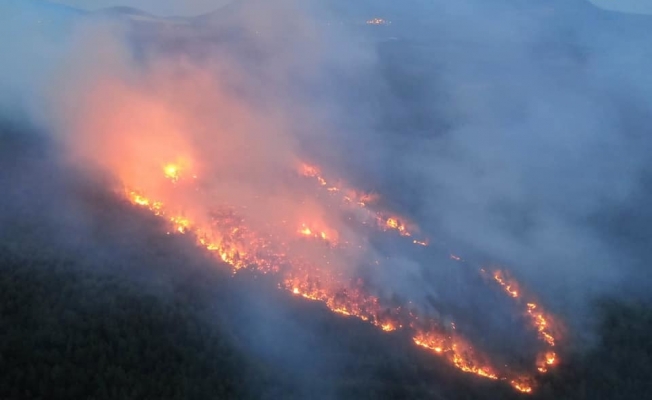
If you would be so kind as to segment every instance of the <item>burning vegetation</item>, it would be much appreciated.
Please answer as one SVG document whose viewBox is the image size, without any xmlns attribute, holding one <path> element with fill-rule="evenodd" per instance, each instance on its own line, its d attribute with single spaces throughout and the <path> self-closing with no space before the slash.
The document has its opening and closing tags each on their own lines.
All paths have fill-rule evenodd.
<svg viewBox="0 0 652 400">
<path fill-rule="evenodd" d="M 505 366 L 470 339 L 464 329 L 457 329 L 430 309 L 387 294 L 359 273 L 360 268 L 392 268 L 392 257 L 384 257 L 372 241 L 379 238 L 419 252 L 434 245 L 418 224 L 389 208 L 377 193 L 357 189 L 299 157 L 297 138 L 292 134 L 295 115 L 259 105 L 272 103 L 279 93 L 260 93 L 255 101 L 214 76 L 212 69 L 190 63 L 152 63 L 152 68 L 128 83 L 113 70 L 99 78 L 92 76 L 70 91 L 77 111 L 63 122 L 62 130 L 76 132 L 75 139 L 66 142 L 71 157 L 87 167 L 89 159 L 96 166 L 111 173 L 119 183 L 121 195 L 167 222 L 169 234 L 186 235 L 221 262 L 229 265 L 232 273 L 245 269 L 272 276 L 277 286 L 299 298 L 322 303 L 335 313 L 360 319 L 385 332 L 400 332 L 422 349 L 444 360 L 459 370 L 492 380 L 502 380 L 523 392 L 531 391 L 535 375 L 543 373 L 558 363 L 554 347 L 557 341 L 553 320 L 534 299 L 523 297 L 517 283 L 507 275 L 497 275 L 496 282 L 520 305 L 544 348 L 544 355 L 531 362 L 537 365 L 529 371 Z M 240 69 L 230 70 L 228 65 L 220 65 L 228 76 L 238 76 Z M 451 261 L 466 263 L 461 256 L 449 252 Z M 372 24 L 384 24 L 385 20 L 371 20 Z"/>
<path fill-rule="evenodd" d="M 279 288 L 305 299 L 322 303 L 332 311 L 341 315 L 359 318 L 386 332 L 405 330 L 410 333 L 415 344 L 444 359 L 459 370 L 489 379 L 507 381 L 517 390 L 526 393 L 534 391 L 534 375 L 493 366 L 489 355 L 482 353 L 456 331 L 455 325 L 449 326 L 420 312 L 416 307 L 398 306 L 374 295 L 364 281 L 343 272 L 342 264 L 365 255 L 364 241 L 327 224 L 329 218 L 310 214 L 279 216 L 277 221 L 268 220 L 263 224 L 249 224 L 241 209 L 227 205 L 214 205 L 203 214 L 197 210 L 184 209 L 182 194 L 195 192 L 202 194 L 206 190 L 195 174 L 174 164 L 165 164 L 161 172 L 165 189 L 158 192 L 167 194 L 167 199 L 149 198 L 147 193 L 131 187 L 123 191 L 129 201 L 168 221 L 170 233 L 193 235 L 199 246 L 214 254 L 217 259 L 231 266 L 234 273 L 243 268 L 253 268 L 262 273 L 277 276 Z M 316 166 L 300 163 L 294 177 L 299 187 L 304 179 L 305 189 L 337 212 L 330 217 L 334 222 L 341 214 L 346 216 L 346 222 L 356 227 L 350 232 L 361 232 L 355 229 L 365 228 L 410 238 L 419 236 L 419 229 L 404 218 L 388 212 L 378 205 L 379 196 L 354 190 L 341 183 L 331 183 Z M 523 295 L 518 283 L 504 271 L 496 270 L 491 275 L 492 280 L 510 297 L 525 307 L 525 314 L 545 347 L 536 360 L 536 373 L 545 373 L 557 363 L 552 325 L 558 324 L 539 305 Z M 428 238 L 418 237 L 409 241 L 415 245 L 428 246 Z M 451 254 L 451 259 L 461 261 L 460 257 Z M 298 220 L 293 228 L 292 219 Z"/>
</svg>

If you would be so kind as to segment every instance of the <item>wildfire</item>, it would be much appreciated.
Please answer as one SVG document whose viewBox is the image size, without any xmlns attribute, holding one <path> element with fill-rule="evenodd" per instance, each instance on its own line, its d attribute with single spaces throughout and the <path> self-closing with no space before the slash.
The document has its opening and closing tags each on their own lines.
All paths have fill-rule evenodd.
<svg viewBox="0 0 652 400">
<path fill-rule="evenodd" d="M 401 236 L 411 236 L 411 234 L 407 229 L 405 225 L 396 218 L 394 217 L 389 217 L 384 221 L 384 225 L 385 229 L 390 229 L 397 230 Z M 379 216 L 379 217 L 382 221 L 383 218 Z"/>
<path fill-rule="evenodd" d="M 301 226 L 298 231 L 303 236 L 321 239 L 325 241 L 331 242 L 335 242 L 337 237 L 337 232 L 333 230 L 329 229 L 319 230 L 315 230 L 311 229 L 308 225 L 304 223 Z"/>
<path fill-rule="evenodd" d="M 379 298 L 370 294 L 360 279 L 349 282 L 329 271 L 327 259 L 322 266 L 301 257 L 288 255 L 287 239 L 272 241 L 267 236 L 249 229 L 233 209 L 225 208 L 211 212 L 209 220 L 192 219 L 179 210 L 148 198 L 138 191 L 125 190 L 126 197 L 134 204 L 145 208 L 167 220 L 173 232 L 192 235 L 196 238 L 197 244 L 215 255 L 220 260 L 230 265 L 234 272 L 250 265 L 265 273 L 279 274 L 279 287 L 305 299 L 321 302 L 333 312 L 346 316 L 358 318 L 371 324 L 386 332 L 408 329 L 415 344 L 441 357 L 460 370 L 490 379 L 509 379 L 510 373 L 500 372 L 485 361 L 487 357 L 479 354 L 455 329 L 455 325 L 451 324 L 452 330 L 445 328 L 436 321 L 427 317 L 418 315 L 418 311 L 388 306 Z M 400 236 L 412 236 L 406 225 L 400 218 L 370 210 L 365 204 L 377 199 L 377 195 L 366 197 L 344 187 L 331 185 L 316 167 L 305 164 L 300 169 L 301 175 L 313 178 L 333 196 L 339 196 L 340 204 L 353 204 L 375 219 L 377 227 L 383 231 L 397 231 Z M 300 224 L 296 232 L 297 238 L 304 237 L 321 239 L 330 243 L 337 239 L 337 232 L 320 224 L 304 222 Z M 549 320 L 535 303 L 527 303 L 527 314 L 533 320 L 539 334 L 550 346 L 554 346 L 554 339 L 548 329 Z M 498 270 L 492 277 L 511 297 L 518 298 L 517 283 Z M 543 372 L 556 363 L 555 352 L 548 351 L 537 362 L 538 371 Z M 527 393 L 533 390 L 528 376 L 508 380 L 516 390 Z M 163 170 L 165 177 L 175 183 L 179 180 L 179 168 L 174 164 L 169 164 Z M 427 241 L 414 239 L 413 244 L 428 246 Z M 450 254 L 451 259 L 460 261 L 460 257 Z M 329 246 L 330 251 L 338 250 Z"/>
<path fill-rule="evenodd" d="M 465 372 L 472 373 L 487 378 L 495 380 L 499 378 L 490 366 L 478 366 L 479 362 L 473 357 L 471 348 L 459 339 L 455 340 L 450 336 L 436 335 L 431 332 L 420 332 L 412 339 L 416 344 L 432 351 L 437 354 L 442 354 L 459 369 Z"/>
<path fill-rule="evenodd" d="M 172 181 L 172 182 L 176 182 L 178 181 L 180 177 L 179 172 L 180 174 L 180 170 L 178 166 L 174 164 L 169 164 L 164 167 L 164 171 L 165 177 Z"/>
<path fill-rule="evenodd" d="M 550 351 L 543 354 L 539 355 L 537 363 L 537 370 L 542 373 L 546 373 L 548 370 L 548 368 L 555 365 L 557 361 L 555 352 Z"/>
<path fill-rule="evenodd" d="M 555 346 L 555 340 L 551 333 L 549 332 L 548 327 L 549 324 L 548 321 L 542 312 L 536 310 L 538 306 L 534 303 L 527 303 L 527 312 L 534 322 L 534 324 L 543 340 L 547 342 L 551 346 Z"/>
<path fill-rule="evenodd" d="M 533 390 L 532 385 L 529 379 L 516 379 L 518 380 L 514 380 L 510 381 L 510 384 L 517 390 L 524 393 L 531 393 Z"/>
<path fill-rule="evenodd" d="M 386 332 L 389 332 L 393 331 L 397 329 L 393 324 L 388 322 L 380 325 L 382 330 Z"/>
<path fill-rule="evenodd" d="M 526 314 L 531 321 L 534 328 L 537 330 L 539 338 L 551 348 L 554 348 L 556 342 L 552 332 L 553 319 L 539 308 L 539 304 L 532 302 L 526 302 Z M 493 272 L 493 278 L 503 289 L 511 297 L 520 300 L 521 295 L 518 289 L 519 285 L 514 279 L 499 270 Z M 546 373 L 557 361 L 556 353 L 550 350 L 538 355 L 536 364 L 537 370 L 541 373 Z M 530 393 L 531 387 L 520 382 L 518 385 L 512 382 L 513 386 L 519 390 Z M 482 274 L 486 274 L 486 270 L 481 269 Z M 529 388 L 530 390 L 521 390 Z"/>
<path fill-rule="evenodd" d="M 362 193 L 347 187 L 330 183 L 322 174 L 319 168 L 309 164 L 301 163 L 298 169 L 299 174 L 305 177 L 313 178 L 333 196 L 339 196 L 341 203 L 347 205 L 353 205 L 364 211 L 361 215 L 361 222 L 368 225 L 370 221 L 380 229 L 384 231 L 397 231 L 400 236 L 409 237 L 413 236 L 413 229 L 408 228 L 405 218 L 391 215 L 383 211 L 372 211 L 368 206 L 378 202 L 379 198 L 378 194 L 372 193 Z M 428 246 L 427 240 L 414 240 L 413 243 L 422 246 Z"/>
<path fill-rule="evenodd" d="M 509 295 L 514 298 L 519 298 L 519 293 L 517 288 L 517 284 L 513 281 L 507 282 L 504 276 L 502 271 L 495 271 L 493 276 L 496 282 L 498 282 Z"/>
</svg>

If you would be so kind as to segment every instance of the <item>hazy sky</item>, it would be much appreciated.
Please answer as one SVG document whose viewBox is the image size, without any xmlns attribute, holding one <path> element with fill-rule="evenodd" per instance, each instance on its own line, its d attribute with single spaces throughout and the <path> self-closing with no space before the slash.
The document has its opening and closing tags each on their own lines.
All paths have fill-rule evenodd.
<svg viewBox="0 0 652 400">
<path fill-rule="evenodd" d="M 55 3 L 60 3 L 83 9 L 97 9 L 115 6 L 127 6 L 137 8 L 155 15 L 164 16 L 192 16 L 202 14 L 216 9 L 231 2 L 231 0 L 49 0 Z"/>
<path fill-rule="evenodd" d="M 607 9 L 615 10 L 619 11 L 637 13 L 645 13 L 652 14 L 652 0 L 588 0 L 597 6 Z"/>
<path fill-rule="evenodd" d="M 114 6 L 128 6 L 140 9 L 159 16 L 187 16 L 196 15 L 212 11 L 233 0 L 133 0 L 129 1 L 123 0 L 50 0 L 54 2 L 65 4 L 80 8 L 89 9 L 95 9 Z M 586 0 L 600 7 L 607 9 L 625 12 L 642 13 L 652 14 L 652 0 Z"/>
</svg>

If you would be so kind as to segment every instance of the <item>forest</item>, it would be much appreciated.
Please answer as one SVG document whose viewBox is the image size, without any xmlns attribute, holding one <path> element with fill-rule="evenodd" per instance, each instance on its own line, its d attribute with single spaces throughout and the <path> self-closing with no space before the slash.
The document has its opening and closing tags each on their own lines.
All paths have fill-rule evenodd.
<svg viewBox="0 0 652 400">
<path fill-rule="evenodd" d="M 423 352 L 396 334 L 384 334 L 365 323 L 332 314 L 320 304 L 298 300 L 290 294 L 276 289 L 271 279 L 252 270 L 233 275 L 193 245 L 193 241 L 183 235 L 168 235 L 160 221 L 116 197 L 83 175 L 70 173 L 64 163 L 52 156 L 46 140 L 37 134 L 24 135 L 22 127 L 5 123 L 0 131 L 0 187 L 4 188 L 0 203 L 0 399 L 358 399 L 637 399 L 652 398 L 652 308 L 649 304 L 605 297 L 592 303 L 598 324 L 595 343 L 569 350 L 558 369 L 539 380 L 535 394 L 519 395 L 503 383 L 483 380 L 451 369 L 449 365 Z"/>
</svg>

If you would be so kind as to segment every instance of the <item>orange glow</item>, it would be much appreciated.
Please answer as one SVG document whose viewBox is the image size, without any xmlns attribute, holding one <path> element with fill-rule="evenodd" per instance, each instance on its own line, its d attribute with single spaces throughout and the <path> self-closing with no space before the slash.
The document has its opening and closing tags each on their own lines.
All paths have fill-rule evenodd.
<svg viewBox="0 0 652 400">
<path fill-rule="evenodd" d="M 539 355 L 537 362 L 537 370 L 542 373 L 546 373 L 550 367 L 556 365 L 557 361 L 557 357 L 555 352 L 549 351 Z"/>
<path fill-rule="evenodd" d="M 385 332 L 400 331 L 417 345 L 462 371 L 491 379 L 510 380 L 516 376 L 500 363 L 494 363 L 462 335 L 463 325 L 456 329 L 429 315 L 420 306 L 396 305 L 387 293 L 377 294 L 372 284 L 357 278 L 356 265 L 373 261 L 370 231 L 375 235 L 390 235 L 398 240 L 424 247 L 428 242 L 415 222 L 387 208 L 387 202 L 378 195 L 354 188 L 315 165 L 297 162 L 297 138 L 291 134 L 296 113 L 289 115 L 272 106 L 251 105 L 247 96 L 235 96 L 232 84 L 215 79 L 217 75 L 241 78 L 240 71 L 232 71 L 220 62 L 226 74 L 216 74 L 213 69 L 194 66 L 191 60 L 154 64 L 132 75 L 127 62 L 116 74 L 83 74 L 57 95 L 74 112 L 61 119 L 61 132 L 75 132 L 65 142 L 70 158 L 85 168 L 92 160 L 93 166 L 111 173 L 125 190 L 120 193 L 133 204 L 158 216 L 171 235 L 184 235 L 231 272 L 252 268 L 262 274 L 273 274 L 277 284 L 290 295 L 319 302 L 335 313 L 364 321 Z M 552 338 L 553 320 L 537 305 L 526 313 L 535 325 L 539 336 Z M 375 17 L 367 23 L 379 25 L 391 22 Z"/>
<path fill-rule="evenodd" d="M 532 385 L 529 381 L 529 379 L 516 379 L 518 380 L 514 380 L 510 381 L 510 384 L 517 390 L 524 393 L 532 393 L 533 390 Z"/>
<path fill-rule="evenodd" d="M 389 323 L 385 323 L 381 324 L 381 329 L 386 332 L 390 332 L 396 330 L 396 328 L 392 323 L 388 322 Z"/>
<path fill-rule="evenodd" d="M 477 359 L 473 357 L 473 349 L 460 338 L 454 339 L 452 336 L 438 335 L 433 332 L 419 332 L 414 336 L 413 341 L 418 345 L 432 351 L 437 354 L 442 354 L 459 369 L 465 372 L 474 374 L 491 379 L 498 379 L 498 376 L 491 367 L 481 364 Z"/>
<path fill-rule="evenodd" d="M 519 293 L 517 287 L 518 287 L 515 281 L 507 282 L 504 276 L 502 271 L 497 270 L 494 273 L 493 277 L 503 288 L 510 296 L 515 298 L 519 297 Z"/>
<path fill-rule="evenodd" d="M 540 339 L 550 348 L 555 348 L 556 340 L 553 334 L 553 325 L 558 325 L 551 316 L 544 312 L 537 303 L 530 301 L 525 304 L 526 315 L 530 320 L 532 325 L 536 330 Z M 519 284 L 512 278 L 502 271 L 497 270 L 492 274 L 493 278 L 503 289 L 510 297 L 521 300 L 522 295 L 518 290 Z M 555 352 L 549 350 L 541 353 L 537 356 L 536 367 L 540 373 L 545 373 L 557 363 L 557 356 Z M 487 273 L 483 268 L 480 272 Z"/>
<path fill-rule="evenodd" d="M 170 179 L 173 182 L 177 182 L 179 179 L 179 168 L 177 165 L 173 164 L 169 164 L 164 167 L 164 171 L 166 178 Z"/>
<path fill-rule="evenodd" d="M 314 228 L 316 229 L 312 229 L 305 223 L 301 225 L 298 231 L 299 234 L 306 237 L 310 237 L 319 239 L 330 242 L 334 244 L 337 241 L 338 235 L 336 231 L 331 229 L 325 228 L 320 229 Z"/>
<path fill-rule="evenodd" d="M 532 388 L 527 377 L 509 380 L 510 372 L 502 372 L 490 365 L 487 356 L 479 353 L 469 342 L 459 335 L 452 324 L 453 331 L 446 330 L 434 320 L 419 316 L 416 312 L 386 306 L 380 299 L 368 293 L 360 281 L 348 282 L 329 270 L 327 258 L 322 265 L 291 254 L 286 243 L 293 238 L 271 241 L 267 236 L 249 228 L 242 217 L 230 209 L 212 213 L 210 219 L 206 220 L 182 213 L 176 207 L 152 200 L 139 192 L 127 190 L 126 195 L 133 204 L 145 208 L 166 219 L 174 233 L 193 235 L 198 245 L 215 255 L 217 259 L 230 265 L 234 272 L 250 265 L 262 272 L 279 274 L 280 287 L 296 296 L 322 303 L 333 312 L 348 317 L 356 317 L 373 325 L 385 332 L 408 329 L 415 344 L 442 358 L 461 371 L 494 380 L 507 378 L 515 389 L 527 393 L 531 392 Z M 338 239 L 338 232 L 329 228 L 318 218 L 305 218 L 307 222 L 299 223 L 295 233 L 297 238 L 303 237 L 319 239 L 331 243 Z M 355 206 L 368 211 L 378 223 L 374 225 L 384 231 L 390 230 L 397 231 L 400 236 L 411 236 L 403 220 L 393 216 L 387 217 L 368 209 L 366 205 L 356 201 Z M 315 178 L 319 187 L 325 187 L 326 192 L 343 199 L 341 204 L 345 205 L 352 191 L 338 187 L 335 191 L 315 166 L 303 165 L 302 175 Z M 539 334 L 546 338 L 548 322 L 543 313 L 538 312 L 536 304 L 528 302 L 528 313 L 535 321 Z M 513 298 L 511 287 L 518 287 L 501 273 L 494 274 L 494 278 Z M 556 363 L 554 353 L 548 352 L 537 367 L 546 368 Z M 163 172 L 166 178 L 178 177 L 179 168 L 166 167 Z M 413 244 L 426 246 L 428 242 L 414 239 Z M 457 256 L 451 254 L 451 259 L 462 260 Z M 343 196 L 346 191 L 349 195 Z"/>
<path fill-rule="evenodd" d="M 398 231 L 401 236 L 411 236 L 411 234 L 408 230 L 406 226 L 396 217 L 388 217 L 384 222 L 384 230 L 394 230 Z M 379 217 L 381 225 L 383 224 L 383 217 Z"/>
<path fill-rule="evenodd" d="M 305 163 L 300 163 L 298 169 L 298 173 L 302 176 L 315 179 L 319 185 L 326 188 L 327 192 L 339 199 L 342 204 L 356 206 L 365 211 L 362 218 L 362 223 L 367 225 L 367 221 L 372 220 L 377 227 L 384 231 L 397 231 L 400 236 L 408 237 L 413 236 L 413 232 L 416 228 L 409 228 L 405 218 L 389 215 L 381 211 L 373 211 L 367 206 L 377 203 L 380 198 L 378 194 L 372 193 L 363 193 L 347 187 L 332 183 L 323 176 L 321 170 L 315 166 Z M 423 246 L 427 246 L 427 240 L 414 240 L 412 243 Z"/>
<path fill-rule="evenodd" d="M 347 316 L 354 316 L 378 326 L 384 331 L 392 331 L 401 326 L 398 315 L 387 315 L 380 303 L 378 298 L 368 295 L 360 288 L 342 288 L 324 271 L 316 270 L 312 267 L 303 265 L 303 269 L 309 269 L 313 273 L 304 275 L 293 273 L 286 279 L 282 287 L 295 294 L 311 300 L 321 301 L 333 312 Z M 423 347 L 430 349 L 437 354 L 442 354 L 456 367 L 464 372 L 470 373 L 496 380 L 497 376 L 489 366 L 478 366 L 478 362 L 473 357 L 470 346 L 461 344 L 461 339 L 449 341 L 432 330 L 419 330 L 414 339 L 415 343 Z M 202 230 L 196 229 L 198 243 L 209 250 L 213 249 L 218 252 L 220 259 L 233 266 L 236 270 L 244 266 L 241 260 L 247 258 L 247 252 L 240 250 L 226 247 L 223 243 L 215 243 L 202 234 Z M 178 232 L 185 233 L 194 226 L 188 219 L 171 216 L 170 220 Z M 136 204 L 146 206 L 152 202 L 148 201 L 143 204 L 136 203 L 136 199 L 143 200 L 142 196 L 135 197 L 131 195 L 130 199 Z M 301 234 L 312 234 L 308 227 L 303 227 Z M 461 347 L 465 348 L 463 352 L 457 349 Z M 409 325 L 416 326 L 414 321 Z"/>
<path fill-rule="evenodd" d="M 527 303 L 527 311 L 528 315 L 532 318 L 533 322 L 539 333 L 542 339 L 551 346 L 555 346 L 555 340 L 549 330 L 549 322 L 543 312 L 537 310 L 537 304 L 533 303 Z"/>
</svg>

